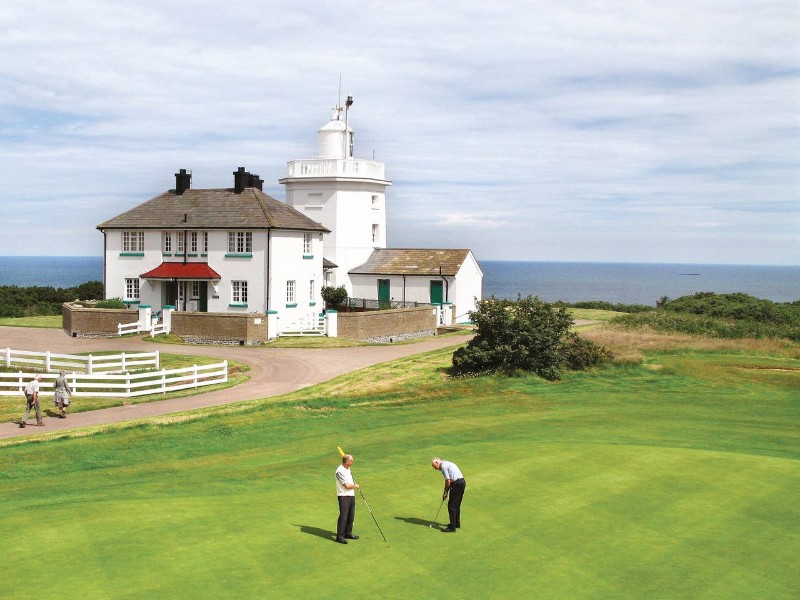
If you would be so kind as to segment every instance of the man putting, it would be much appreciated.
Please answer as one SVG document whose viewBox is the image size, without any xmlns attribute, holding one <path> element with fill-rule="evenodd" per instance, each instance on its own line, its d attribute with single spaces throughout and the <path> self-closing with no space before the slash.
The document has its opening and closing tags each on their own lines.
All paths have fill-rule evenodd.
<svg viewBox="0 0 800 600">
<path fill-rule="evenodd" d="M 442 472 L 445 481 L 442 501 L 449 496 L 448 505 L 449 523 L 443 532 L 454 532 L 461 527 L 460 516 L 460 509 L 466 485 L 463 475 L 456 464 L 436 457 L 432 459 L 431 463 L 433 468 Z"/>
<path fill-rule="evenodd" d="M 335 474 L 339 512 L 336 541 L 342 544 L 347 544 L 349 539 L 358 539 L 358 537 L 352 533 L 355 513 L 355 490 L 359 488 L 359 484 L 355 483 L 350 468 L 354 461 L 353 456 L 345 453 L 342 457 L 342 463 L 336 470 Z"/>
</svg>

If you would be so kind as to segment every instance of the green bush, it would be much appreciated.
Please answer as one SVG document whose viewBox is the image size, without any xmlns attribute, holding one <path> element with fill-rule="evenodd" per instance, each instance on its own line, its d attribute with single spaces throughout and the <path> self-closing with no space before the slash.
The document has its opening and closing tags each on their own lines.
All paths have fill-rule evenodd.
<svg viewBox="0 0 800 600">
<path fill-rule="evenodd" d="M 588 340 L 583 340 L 570 332 L 573 321 L 565 306 L 549 304 L 537 298 L 527 297 L 513 301 L 492 298 L 478 302 L 478 310 L 470 312 L 470 318 L 476 326 L 476 335 L 467 345 L 457 350 L 453 355 L 452 373 L 459 376 L 492 372 L 503 373 L 509 375 L 519 372 L 531 372 L 549 380 L 557 380 L 565 369 L 584 368 L 598 363 L 611 355 Z"/>
<path fill-rule="evenodd" d="M 100 299 L 103 295 L 103 283 L 98 281 L 93 281 L 69 288 L 59 288 L 36 286 L 25 287 L 13 286 L 0 286 L 0 317 L 9 317 L 13 318 L 35 316 L 61 315 L 61 304 L 78 299 Z"/>
<path fill-rule="evenodd" d="M 109 299 L 100 301 L 96 304 L 96 308 L 122 309 L 127 308 L 127 305 L 119 298 Z"/>
<path fill-rule="evenodd" d="M 336 307 L 345 304 L 348 297 L 347 291 L 344 286 L 334 287 L 326 286 L 321 289 L 321 295 L 326 304 L 326 307 Z"/>
</svg>

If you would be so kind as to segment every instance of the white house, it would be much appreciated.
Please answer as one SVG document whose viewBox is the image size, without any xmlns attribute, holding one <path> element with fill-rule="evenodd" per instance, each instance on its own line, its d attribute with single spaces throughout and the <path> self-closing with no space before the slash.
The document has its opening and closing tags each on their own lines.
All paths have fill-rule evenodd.
<svg viewBox="0 0 800 600">
<path fill-rule="evenodd" d="M 322 309 L 321 287 L 344 286 L 350 297 L 372 300 L 400 300 L 437 304 L 456 304 L 456 321 L 464 321 L 481 296 L 482 272 L 470 250 L 387 249 L 386 188 L 391 185 L 382 162 L 354 158 L 354 133 L 347 123 L 352 97 L 348 97 L 345 109 L 337 108 L 331 120 L 318 131 L 318 157 L 287 162 L 288 174 L 279 180 L 286 188 L 286 204 L 262 193 L 262 180 L 241 167 L 235 172 L 233 189 L 191 189 L 191 173 L 183 169 L 176 173 L 176 187 L 97 226 L 104 233 L 105 297 L 120 297 L 130 305 L 149 305 L 156 310 L 168 305 L 180 311 L 278 313 L 283 328 L 318 316 Z"/>
<path fill-rule="evenodd" d="M 467 249 L 389 249 L 375 249 L 367 262 L 349 271 L 354 297 L 365 298 L 377 298 L 380 303 L 412 302 L 436 304 L 454 304 L 456 308 L 455 323 L 469 322 L 468 312 L 475 309 L 475 301 L 481 298 L 482 271 L 472 252 Z"/>
<path fill-rule="evenodd" d="M 168 304 L 179 310 L 209 312 L 261 312 L 276 311 L 286 323 L 322 310 L 321 289 L 323 282 L 323 237 L 329 230 L 280 201 L 273 199 L 262 191 L 262 180 L 241 167 L 234 174 L 234 188 L 216 189 L 191 189 L 191 174 L 182 168 L 176 175 L 176 187 L 98 225 L 104 235 L 105 291 L 106 298 L 119 297 L 130 305 L 147 304 L 157 310 Z"/>
</svg>

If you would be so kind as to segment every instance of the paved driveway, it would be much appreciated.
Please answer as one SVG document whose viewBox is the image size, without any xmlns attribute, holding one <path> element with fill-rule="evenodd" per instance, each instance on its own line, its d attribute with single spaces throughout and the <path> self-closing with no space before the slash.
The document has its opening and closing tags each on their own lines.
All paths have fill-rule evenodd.
<svg viewBox="0 0 800 600">
<path fill-rule="evenodd" d="M 0 347 L 21 350 L 74 354 L 104 351 L 147 352 L 158 350 L 167 353 L 209 356 L 238 361 L 250 365 L 249 382 L 231 388 L 184 398 L 138 404 L 72 414 L 67 419 L 45 418 L 45 427 L 29 426 L 23 430 L 15 423 L 0 423 L 0 439 L 124 421 L 225 404 L 238 401 L 276 396 L 329 380 L 339 375 L 398 358 L 464 343 L 470 338 L 460 336 L 434 337 L 412 344 L 323 349 L 297 349 L 253 347 L 197 346 L 193 345 L 167 346 L 144 342 L 139 338 L 87 339 L 70 338 L 62 330 L 12 327 L 0 327 Z M 24 410 L 24 400 L 20 398 L 20 419 Z"/>
</svg>

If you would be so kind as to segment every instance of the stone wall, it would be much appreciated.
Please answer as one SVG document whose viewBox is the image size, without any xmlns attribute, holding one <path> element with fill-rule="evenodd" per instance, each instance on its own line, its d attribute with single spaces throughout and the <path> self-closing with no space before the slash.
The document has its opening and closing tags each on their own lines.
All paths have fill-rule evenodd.
<svg viewBox="0 0 800 600">
<path fill-rule="evenodd" d="M 355 313 L 337 312 L 337 319 L 338 337 L 351 339 L 380 342 L 392 342 L 401 340 L 435 335 L 437 324 L 437 320 L 434 307 L 429 306 L 415 308 L 360 312 Z"/>
<path fill-rule="evenodd" d="M 265 314 L 215 313 L 190 312 L 174 311 L 171 316 L 171 332 L 189 343 L 202 344 L 239 345 L 259 345 L 267 342 L 268 338 L 267 316 Z"/>
<path fill-rule="evenodd" d="M 62 308 L 62 327 L 69 337 L 109 337 L 116 336 L 118 332 L 118 324 L 132 323 L 138 321 L 138 309 L 117 309 L 89 308 L 71 303 L 63 303 Z"/>
</svg>

